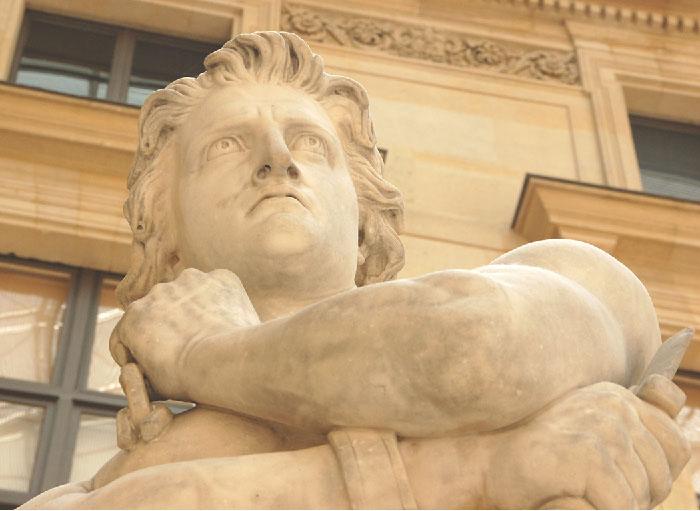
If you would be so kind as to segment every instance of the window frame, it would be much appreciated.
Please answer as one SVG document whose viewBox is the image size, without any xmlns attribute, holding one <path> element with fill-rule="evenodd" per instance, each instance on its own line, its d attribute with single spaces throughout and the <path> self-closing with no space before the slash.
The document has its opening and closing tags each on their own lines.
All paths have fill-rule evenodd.
<svg viewBox="0 0 700 511">
<path fill-rule="evenodd" d="M 137 41 L 142 41 L 170 46 L 174 48 L 186 47 L 192 50 L 205 52 L 216 49 L 220 46 L 213 43 L 171 36 L 129 28 L 39 11 L 26 9 L 24 14 L 9 76 L 7 82 L 22 86 L 16 82 L 22 57 L 31 32 L 32 22 L 41 21 L 52 23 L 70 28 L 91 30 L 114 36 L 115 38 L 105 98 L 100 98 L 67 94 L 72 97 L 80 97 L 90 100 L 111 102 L 126 106 L 140 108 L 140 106 L 127 103 L 127 98 L 132 68 L 132 64 Z M 59 92 L 39 88 L 47 91 L 62 94 Z"/>
<path fill-rule="evenodd" d="M 117 411 L 127 405 L 126 397 L 87 389 L 101 285 L 104 279 L 122 279 L 121 275 L 54 263 L 50 263 L 0 254 L 0 261 L 23 268 L 63 272 L 69 276 L 70 284 L 63 320 L 63 324 L 50 381 L 46 383 L 0 377 L 0 399 L 19 404 L 44 407 L 44 414 L 37 444 L 29 488 L 26 492 L 0 489 L 0 507 L 18 506 L 42 492 L 69 481 L 78 432 L 80 416 L 84 412 L 108 416 L 116 416 Z"/>
<path fill-rule="evenodd" d="M 628 118 L 641 179 L 643 191 L 647 193 L 688 201 L 697 202 L 696 194 L 682 192 L 677 186 L 681 186 L 678 180 L 694 182 L 696 187 L 700 187 L 700 168 L 692 168 L 678 164 L 678 154 L 684 163 L 697 160 L 694 153 L 699 152 L 695 148 L 700 147 L 700 124 L 683 123 L 666 119 L 635 114 L 630 114 Z M 649 182 L 644 180 L 650 177 L 663 180 L 668 183 L 677 183 L 666 188 L 649 187 Z M 680 136 L 696 139 L 686 144 L 677 140 L 673 141 L 674 136 Z M 670 143 L 672 158 L 668 152 L 659 149 L 663 143 Z M 640 129 L 649 129 L 654 130 L 653 135 L 640 133 Z M 644 137 L 644 143 L 640 143 L 638 136 Z"/>
</svg>

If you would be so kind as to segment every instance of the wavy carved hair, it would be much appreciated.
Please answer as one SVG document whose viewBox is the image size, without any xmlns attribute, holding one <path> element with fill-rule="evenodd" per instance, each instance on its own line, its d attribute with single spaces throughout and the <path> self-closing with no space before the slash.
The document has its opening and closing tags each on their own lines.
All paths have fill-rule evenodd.
<svg viewBox="0 0 700 511">
<path fill-rule="evenodd" d="M 305 42 L 294 34 L 282 32 L 259 32 L 237 36 L 204 59 L 205 71 L 196 78 L 181 78 L 150 95 L 142 109 L 139 124 L 139 143 L 128 181 L 129 196 L 124 205 L 124 213 L 133 233 L 130 268 L 117 289 L 118 297 L 123 307 L 146 294 L 156 283 L 174 280 L 177 257 L 176 236 L 170 214 L 170 179 L 176 165 L 173 134 L 214 87 L 231 84 L 268 83 L 290 86 L 308 94 L 330 112 L 343 147 L 359 202 L 359 254 L 355 280 L 358 286 L 393 279 L 404 264 L 404 250 L 398 235 L 403 223 L 403 203 L 400 191 L 382 177 L 383 161 L 378 151 L 366 92 L 360 84 L 348 78 L 325 73 L 321 57 L 313 53 Z"/>
</svg>

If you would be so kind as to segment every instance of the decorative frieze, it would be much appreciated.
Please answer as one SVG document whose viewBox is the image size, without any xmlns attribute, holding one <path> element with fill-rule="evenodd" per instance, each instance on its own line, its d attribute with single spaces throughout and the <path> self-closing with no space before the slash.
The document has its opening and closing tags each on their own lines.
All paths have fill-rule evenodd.
<svg viewBox="0 0 700 511">
<path fill-rule="evenodd" d="M 296 33 L 308 41 L 331 44 L 385 53 L 401 57 L 423 60 L 460 67 L 475 68 L 533 79 L 551 81 L 572 85 L 581 83 L 575 52 L 523 46 L 415 24 L 349 14 L 293 3 L 286 3 L 282 8 L 281 29 Z"/>
</svg>

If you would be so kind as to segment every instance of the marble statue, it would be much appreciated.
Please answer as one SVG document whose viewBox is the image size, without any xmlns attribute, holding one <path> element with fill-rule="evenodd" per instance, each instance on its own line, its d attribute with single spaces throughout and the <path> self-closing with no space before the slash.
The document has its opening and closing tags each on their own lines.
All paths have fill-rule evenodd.
<svg viewBox="0 0 700 511">
<path fill-rule="evenodd" d="M 141 111 L 139 143 L 124 210 L 133 232 L 132 265 L 117 291 L 126 311 L 109 341 L 130 405 L 118 415 L 120 452 L 88 482 L 61 486 L 34 498 L 24 508 L 647 508 L 661 502 L 689 457 L 689 445 L 674 420 L 686 397 L 670 380 L 678 362 L 653 358 L 662 341 L 649 293 L 629 270 L 607 253 L 579 241 L 551 240 L 524 245 L 477 269 L 440 271 L 419 278 L 394 280 L 405 258 L 399 237 L 403 208 L 400 192 L 384 179 L 365 90 L 353 80 L 324 72 L 322 60 L 297 36 L 277 31 L 238 35 L 205 60 L 206 71 L 196 78 L 183 78 L 152 94 Z M 194 409 L 172 416 L 159 399 L 196 402 Z"/>
</svg>

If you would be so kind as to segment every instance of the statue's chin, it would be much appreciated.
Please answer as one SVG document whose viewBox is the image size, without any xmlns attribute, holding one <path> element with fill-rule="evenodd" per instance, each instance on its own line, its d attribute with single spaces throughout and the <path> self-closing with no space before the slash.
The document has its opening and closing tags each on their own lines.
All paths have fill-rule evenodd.
<svg viewBox="0 0 700 511">
<path fill-rule="evenodd" d="M 279 213 L 269 216 L 261 227 L 257 237 L 260 244 L 255 252 L 266 254 L 272 257 L 280 257 L 298 255 L 308 251 L 317 244 L 317 235 L 318 227 L 310 218 L 292 214 Z"/>
</svg>

